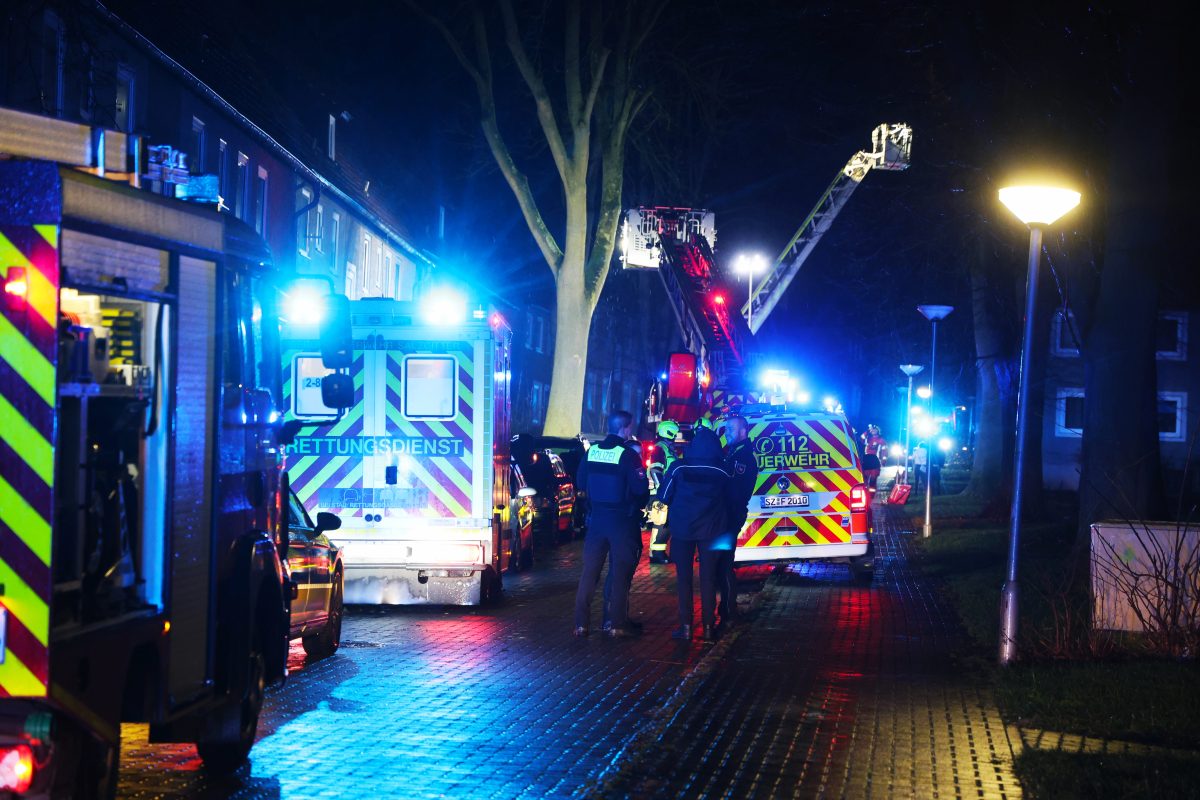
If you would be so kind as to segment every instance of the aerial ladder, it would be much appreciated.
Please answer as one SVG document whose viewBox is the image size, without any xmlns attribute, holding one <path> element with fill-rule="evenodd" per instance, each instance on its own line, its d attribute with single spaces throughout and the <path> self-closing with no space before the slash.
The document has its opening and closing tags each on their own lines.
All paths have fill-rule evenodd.
<svg viewBox="0 0 1200 800">
<path fill-rule="evenodd" d="M 623 268 L 657 270 L 680 328 L 686 353 L 671 354 L 665 381 L 656 382 L 648 402 L 648 417 L 694 421 L 715 398 L 737 387 L 751 355 L 747 347 L 750 334 L 757 333 L 803 265 L 863 179 L 873 169 L 896 171 L 906 169 L 910 162 L 912 129 L 904 123 L 878 125 L 872 132 L 871 149 L 856 152 L 834 178 L 738 314 L 730 313 L 730 291 L 713 258 L 716 240 L 714 214 L 709 210 L 665 207 L 640 207 L 626 211 L 621 240 Z"/>
</svg>

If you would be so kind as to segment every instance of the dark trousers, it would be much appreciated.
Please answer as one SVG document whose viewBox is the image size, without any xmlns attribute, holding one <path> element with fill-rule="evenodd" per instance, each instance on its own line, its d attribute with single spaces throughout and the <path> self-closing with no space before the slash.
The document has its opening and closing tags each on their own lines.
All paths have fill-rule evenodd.
<svg viewBox="0 0 1200 800">
<path fill-rule="evenodd" d="M 715 600 L 717 577 L 718 552 L 711 549 L 707 542 L 674 538 L 671 547 L 671 557 L 676 567 L 679 620 L 680 624 L 691 626 L 693 622 L 693 564 L 698 549 L 699 555 L 700 590 L 702 613 L 702 624 L 711 626 L 715 624 Z"/>
<path fill-rule="evenodd" d="M 613 577 L 609 606 L 610 620 L 615 627 L 625 626 L 628 616 L 628 595 L 640 548 L 640 536 L 636 522 L 631 519 L 606 519 L 593 517 L 589 522 L 583 549 L 583 565 L 575 602 L 575 627 L 588 627 L 590 620 L 590 604 L 606 560 L 611 555 L 610 573 Z"/>
<path fill-rule="evenodd" d="M 717 560 L 716 571 L 716 589 L 720 597 L 718 604 L 718 611 L 723 623 L 730 621 L 737 615 L 737 601 L 736 580 L 734 571 L 735 555 L 734 549 L 716 551 L 715 556 Z"/>
<path fill-rule="evenodd" d="M 614 585 L 614 570 L 610 568 L 606 574 L 603 590 L 603 600 L 602 623 L 605 626 L 610 626 L 612 619 L 611 610 L 613 589 Z M 636 571 L 636 566 L 640 561 L 643 550 L 641 543 L 640 530 L 638 532 L 636 553 L 634 559 L 634 568 L 630 575 L 630 583 L 634 574 Z"/>
</svg>

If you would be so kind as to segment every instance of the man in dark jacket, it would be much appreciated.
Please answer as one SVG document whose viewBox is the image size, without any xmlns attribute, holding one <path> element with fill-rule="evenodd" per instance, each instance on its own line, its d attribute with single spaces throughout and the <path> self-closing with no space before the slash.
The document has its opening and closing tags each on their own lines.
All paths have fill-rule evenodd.
<svg viewBox="0 0 1200 800">
<path fill-rule="evenodd" d="M 640 457 L 625 445 L 633 426 L 633 418 L 627 411 L 616 411 L 609 416 L 607 438 L 590 447 L 580 467 L 576 483 L 586 491 L 589 506 L 588 525 L 584 543 L 583 566 L 576 597 L 574 636 L 587 636 L 589 629 L 591 600 L 607 557 L 611 555 L 610 570 L 614 576 L 610 604 L 611 628 L 606 632 L 612 637 L 636 636 L 636 630 L 628 624 L 628 595 L 641 547 L 640 524 L 641 514 L 649 495 L 648 482 Z"/>
<path fill-rule="evenodd" d="M 676 567 L 679 618 L 680 626 L 671 635 L 677 639 L 690 639 L 693 625 L 693 562 L 699 549 L 703 638 L 712 641 L 715 637 L 716 552 L 711 547 L 712 540 L 726 531 L 728 473 L 723 469 L 723 456 L 720 441 L 712 430 L 698 427 L 684 458 L 673 463 L 668 469 L 658 496 L 668 507 L 668 524 L 672 533 L 671 558 Z"/>
<path fill-rule="evenodd" d="M 734 571 L 736 540 L 747 518 L 749 502 L 754 492 L 757 478 L 757 466 L 747 420 L 739 415 L 732 415 L 726 420 L 725 433 L 728 447 L 725 467 L 730 476 L 728 495 L 728 532 L 717 540 L 716 547 L 718 552 L 717 587 L 720 597 L 718 608 L 722 626 L 734 622 L 737 616 L 736 585 Z"/>
</svg>

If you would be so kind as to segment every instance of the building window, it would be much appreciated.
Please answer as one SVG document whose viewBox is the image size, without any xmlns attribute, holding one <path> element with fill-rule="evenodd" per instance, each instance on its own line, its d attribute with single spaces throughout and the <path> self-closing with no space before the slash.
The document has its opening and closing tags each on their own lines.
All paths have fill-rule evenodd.
<svg viewBox="0 0 1200 800">
<path fill-rule="evenodd" d="M 269 175 L 267 170 L 260 165 L 257 171 L 254 223 L 256 232 L 265 238 L 267 234 L 267 209 L 269 193 Z"/>
<path fill-rule="evenodd" d="M 535 327 L 534 348 L 537 353 L 544 353 L 545 337 L 545 319 L 540 315 L 535 315 Z"/>
<path fill-rule="evenodd" d="M 114 124 L 117 129 L 123 132 L 132 132 L 136 123 L 136 84 L 135 73 L 132 67 L 121 63 L 117 68 Z"/>
<path fill-rule="evenodd" d="M 339 252 L 340 244 L 341 215 L 335 211 L 332 216 L 332 221 L 330 245 L 331 259 L 331 271 L 336 275 L 340 268 Z"/>
<path fill-rule="evenodd" d="M 1157 428 L 1160 441 L 1182 442 L 1186 440 L 1187 400 L 1187 392 L 1159 392 L 1157 407 Z"/>
<path fill-rule="evenodd" d="M 394 298 L 396 294 L 396 283 L 393 266 L 391 252 L 385 252 L 383 259 L 383 272 L 386 285 L 385 296 Z"/>
<path fill-rule="evenodd" d="M 335 160 L 336 156 L 336 119 L 333 114 L 329 115 L 328 127 L 327 150 L 328 159 Z"/>
<path fill-rule="evenodd" d="M 357 290 L 357 265 L 351 261 L 347 261 L 345 269 L 345 281 L 344 283 L 346 296 L 351 300 L 359 299 L 360 296 Z"/>
<path fill-rule="evenodd" d="M 246 220 L 248 209 L 249 181 L 250 175 L 248 155 L 238 151 L 236 171 L 234 182 L 234 213 L 239 219 Z"/>
<path fill-rule="evenodd" d="M 1052 327 L 1052 353 L 1057 356 L 1066 357 L 1079 357 L 1078 344 L 1074 335 L 1077 331 L 1074 315 L 1070 312 L 1065 313 L 1060 309 L 1054 315 Z"/>
<path fill-rule="evenodd" d="M 206 165 L 205 155 L 206 151 L 206 124 L 198 118 L 193 116 L 192 122 L 191 169 L 192 174 L 204 174 Z"/>
<path fill-rule="evenodd" d="M 373 285 L 374 283 L 375 296 L 383 296 L 384 264 L 382 245 L 376 244 L 374 256 L 374 263 L 375 271 Z"/>
<path fill-rule="evenodd" d="M 362 276 L 360 296 L 366 296 L 372 284 L 374 268 L 372 257 L 373 251 L 372 242 L 372 238 L 370 234 L 364 234 L 361 258 Z"/>
<path fill-rule="evenodd" d="M 1077 438 L 1082 435 L 1084 424 L 1084 393 L 1082 389 L 1074 388 L 1062 388 L 1057 391 L 1055 419 L 1055 436 L 1067 438 Z"/>
<path fill-rule="evenodd" d="M 315 218 L 313 236 L 313 245 L 317 252 L 323 252 L 324 214 L 323 205 L 318 203 L 315 209 Z"/>
<path fill-rule="evenodd" d="M 1187 312 L 1163 312 L 1158 315 L 1156 326 L 1156 356 L 1159 360 L 1182 361 L 1187 360 Z"/>
<path fill-rule="evenodd" d="M 223 139 L 219 139 L 218 160 L 218 175 L 220 200 L 218 210 L 231 208 L 226 201 L 229 197 L 229 174 L 228 143 Z"/>
<path fill-rule="evenodd" d="M 92 121 L 95 113 L 95 90 L 96 80 L 95 76 L 96 58 L 90 45 L 86 42 L 81 42 L 82 75 L 79 80 L 79 108 L 80 118 L 85 121 Z"/>
<path fill-rule="evenodd" d="M 525 340 L 524 345 L 527 350 L 533 350 L 533 340 L 534 318 L 533 314 L 529 312 L 526 312 Z"/>
<path fill-rule="evenodd" d="M 309 206 L 312 201 L 312 191 L 307 188 L 301 188 L 300 193 L 301 204 L 296 222 L 297 254 L 307 259 L 309 255 L 310 240 L 312 236 L 312 225 L 313 213 L 312 208 L 299 215 L 299 212 Z"/>
<path fill-rule="evenodd" d="M 531 422 L 534 424 L 540 424 L 542 419 L 542 402 L 543 384 L 537 381 L 533 381 L 531 389 L 530 407 L 531 413 Z"/>
<path fill-rule="evenodd" d="M 48 10 L 44 14 L 44 38 L 42 52 L 42 83 L 41 87 L 43 111 L 56 117 L 62 117 L 64 109 L 64 76 L 66 45 L 62 21 L 55 12 Z"/>
</svg>

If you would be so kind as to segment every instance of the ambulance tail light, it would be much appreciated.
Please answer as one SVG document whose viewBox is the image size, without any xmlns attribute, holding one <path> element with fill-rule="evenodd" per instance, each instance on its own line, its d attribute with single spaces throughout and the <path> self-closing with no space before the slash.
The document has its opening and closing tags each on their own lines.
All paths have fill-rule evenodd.
<svg viewBox="0 0 1200 800">
<path fill-rule="evenodd" d="M 15 312 L 23 311 L 26 306 L 29 287 L 27 275 L 25 268 L 19 267 L 8 267 L 3 282 L 3 289 L 4 299 L 7 310 Z"/>
<path fill-rule="evenodd" d="M 0 791 L 11 792 L 15 794 L 21 794 L 28 791 L 32 783 L 34 774 L 34 761 L 31 748 L 23 743 L 15 746 L 0 747 Z"/>
<path fill-rule="evenodd" d="M 850 510 L 853 512 L 860 512 L 868 510 L 869 494 L 865 485 L 859 484 L 852 488 L 850 494 Z"/>
</svg>

